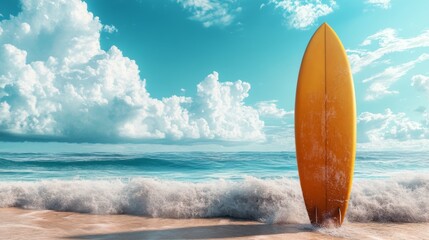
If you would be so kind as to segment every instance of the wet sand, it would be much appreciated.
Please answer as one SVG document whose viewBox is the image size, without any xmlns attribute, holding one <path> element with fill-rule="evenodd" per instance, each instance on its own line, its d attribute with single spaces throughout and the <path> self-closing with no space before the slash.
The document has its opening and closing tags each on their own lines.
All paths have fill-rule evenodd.
<svg viewBox="0 0 429 240">
<path fill-rule="evenodd" d="M 429 223 L 395 224 L 367 223 L 345 223 L 341 229 L 314 229 L 308 224 L 265 224 L 253 221 L 241 221 L 221 218 L 205 219 L 174 219 L 152 218 L 124 215 L 95 215 L 66 212 L 58 212 L 46 210 L 28 210 L 13 208 L 0 208 L 0 239 L 125 239 L 429 239 Z"/>
</svg>

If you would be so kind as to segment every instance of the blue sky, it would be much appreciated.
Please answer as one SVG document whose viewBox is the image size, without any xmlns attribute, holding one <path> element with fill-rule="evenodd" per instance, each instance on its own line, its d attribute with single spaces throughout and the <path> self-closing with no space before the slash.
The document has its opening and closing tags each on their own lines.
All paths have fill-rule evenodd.
<svg viewBox="0 0 429 240">
<path fill-rule="evenodd" d="M 126 143 L 156 146 L 160 149 L 191 149 L 195 146 L 236 150 L 293 150 L 293 116 L 296 82 L 302 55 L 311 36 L 321 23 L 328 22 L 338 34 L 347 50 L 354 75 L 358 113 L 358 145 L 360 149 L 403 148 L 423 149 L 429 138 L 429 51 L 428 1 L 371 0 L 353 1 L 339 0 L 335 1 L 309 0 L 305 1 L 273 0 L 246 1 L 242 0 L 164 0 L 107 1 L 99 0 L 42 0 L 0 1 L 0 139 L 15 148 L 25 141 L 122 144 Z"/>
</svg>

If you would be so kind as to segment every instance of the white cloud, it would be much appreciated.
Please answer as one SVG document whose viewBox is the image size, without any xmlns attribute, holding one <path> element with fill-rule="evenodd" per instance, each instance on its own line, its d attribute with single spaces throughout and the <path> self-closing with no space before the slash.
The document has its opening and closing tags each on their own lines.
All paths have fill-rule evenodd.
<svg viewBox="0 0 429 240">
<path fill-rule="evenodd" d="M 429 93 L 429 76 L 421 75 L 416 75 L 412 77 L 412 81 L 411 86 L 414 86 L 416 89 L 427 92 Z"/>
<path fill-rule="evenodd" d="M 118 30 L 114 25 L 104 25 L 103 27 L 103 31 L 104 31 L 111 34 L 119 31 Z"/>
<path fill-rule="evenodd" d="M 376 33 L 366 38 L 361 44 L 361 46 L 368 49 L 362 49 L 347 50 L 349 59 L 351 64 L 353 73 L 357 73 L 366 67 L 376 62 L 382 58 L 386 55 L 397 52 L 401 52 L 406 51 L 411 49 L 429 47 L 429 30 L 427 30 L 415 37 L 407 38 L 398 38 L 396 29 L 387 28 Z M 371 51 L 367 48 L 372 48 L 376 46 L 376 49 Z"/>
<path fill-rule="evenodd" d="M 372 82 L 367 90 L 365 98 L 367 100 L 373 100 L 381 98 L 387 95 L 395 94 L 399 93 L 398 91 L 390 90 L 391 85 L 397 81 L 415 67 L 416 64 L 425 61 L 429 59 L 429 54 L 423 54 L 415 60 L 396 66 L 387 68 L 382 72 L 370 77 L 363 80 L 363 83 Z"/>
<path fill-rule="evenodd" d="M 366 0 L 366 4 L 375 5 L 373 6 L 379 7 L 385 9 L 386 9 L 390 8 L 391 4 L 391 0 Z"/>
<path fill-rule="evenodd" d="M 287 0 L 270 0 L 269 2 L 274 5 L 276 9 L 279 9 L 283 11 L 283 16 L 287 21 L 288 25 L 294 28 L 299 29 L 305 29 L 315 24 L 319 18 L 327 15 L 333 12 L 336 5 L 336 2 L 333 0 L 326 1 L 320 0 L 307 0 L 303 1 Z"/>
<path fill-rule="evenodd" d="M 429 125 L 414 121 L 407 117 L 404 112 L 394 113 L 388 108 L 384 113 L 379 113 L 363 112 L 358 117 L 358 128 L 360 133 L 358 141 L 361 142 L 369 142 L 378 143 L 387 140 L 394 140 L 401 141 L 421 139 L 429 139 Z"/>
<path fill-rule="evenodd" d="M 62 1 L 40 0 L 23 0 L 23 10 L 18 16 L 0 22 L 3 33 L 0 38 L 0 132 L 22 137 L 33 135 L 40 135 L 46 138 L 80 142 L 85 141 L 103 142 L 118 141 L 143 141 L 149 139 L 173 140 L 178 139 L 190 140 L 195 139 L 223 141 L 261 141 L 266 138 L 263 131 L 264 123 L 259 117 L 258 111 L 244 103 L 250 89 L 250 84 L 239 80 L 235 82 L 220 82 L 217 72 L 208 75 L 197 87 L 197 96 L 193 99 L 182 96 L 173 96 L 160 99 L 152 98 L 145 88 L 145 81 L 140 79 L 138 66 L 134 61 L 124 56 L 118 48 L 113 45 L 107 52 L 100 48 L 100 33 L 103 27 L 99 19 L 88 12 L 86 3 L 79 0 Z M 28 31 L 15 31 L 21 29 L 23 23 L 29 24 Z"/>
<path fill-rule="evenodd" d="M 240 81 L 223 83 L 218 81 L 218 73 L 214 72 L 206 77 L 197 87 L 197 96 L 194 101 L 190 98 L 174 96 L 162 100 L 150 99 L 152 103 L 149 107 L 144 106 L 136 112 L 136 115 L 131 117 L 131 120 L 124 124 L 119 130 L 121 135 L 133 138 L 154 138 L 185 139 L 211 139 L 235 141 L 240 141 L 263 140 L 265 137 L 262 130 L 265 124 L 259 119 L 258 113 L 255 109 L 244 105 L 243 101 L 248 95 L 250 88 L 250 84 Z"/>
<path fill-rule="evenodd" d="M 21 25 L 21 29 L 24 34 L 28 34 L 31 30 L 31 26 L 27 23 L 22 23 Z"/>
<path fill-rule="evenodd" d="M 259 111 L 260 116 L 277 118 L 281 118 L 289 114 L 293 114 L 293 110 L 292 112 L 287 112 L 283 109 L 277 107 L 277 102 L 276 100 L 273 100 L 269 101 L 262 101 L 257 103 L 256 106 L 258 113 Z"/>
<path fill-rule="evenodd" d="M 98 54 L 102 53 L 99 40 L 101 25 L 99 20 L 88 11 L 85 3 L 74 1 L 45 1 L 22 0 L 22 7 L 23 11 L 9 20 L 3 20 L 0 25 L 3 30 L 0 40 L 0 46 L 7 44 L 11 44 L 18 49 L 25 50 L 29 61 L 45 61 L 51 56 L 55 56 L 56 61 L 65 61 L 57 64 L 67 64 L 74 65 L 88 62 L 90 58 Z"/>
<path fill-rule="evenodd" d="M 233 21 L 237 13 L 241 12 L 241 8 L 236 6 L 236 0 L 229 0 L 225 1 L 219 0 L 176 0 L 182 7 L 191 13 L 190 19 L 201 22 L 204 27 L 219 26 L 226 26 L 230 25 Z"/>
</svg>

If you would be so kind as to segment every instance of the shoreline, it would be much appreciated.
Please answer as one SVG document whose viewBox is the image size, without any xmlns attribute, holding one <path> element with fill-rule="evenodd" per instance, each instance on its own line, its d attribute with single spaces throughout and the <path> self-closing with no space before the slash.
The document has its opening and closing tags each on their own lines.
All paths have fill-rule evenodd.
<svg viewBox="0 0 429 240">
<path fill-rule="evenodd" d="M 354 223 L 346 222 L 340 229 L 313 229 L 310 224 L 265 224 L 260 222 L 222 218 L 192 219 L 178 219 L 156 218 L 126 215 L 98 215 L 69 212 L 59 212 L 48 210 L 31 210 L 16 208 L 0 208 L 0 239 L 373 239 L 377 238 L 400 239 L 429 239 L 429 223 Z"/>
</svg>

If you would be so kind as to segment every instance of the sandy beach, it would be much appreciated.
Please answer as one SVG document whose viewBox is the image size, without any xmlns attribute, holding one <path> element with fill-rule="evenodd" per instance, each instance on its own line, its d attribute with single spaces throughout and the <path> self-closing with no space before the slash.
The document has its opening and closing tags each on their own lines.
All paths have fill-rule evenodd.
<svg viewBox="0 0 429 240">
<path fill-rule="evenodd" d="M 361 223 L 345 223 L 341 229 L 313 229 L 309 224 L 265 224 L 253 221 L 240 221 L 220 218 L 208 219 L 176 219 L 152 218 L 124 215 L 95 215 L 65 212 L 58 212 L 46 210 L 27 210 L 15 208 L 1 208 L 0 213 L 0 239 L 429 239 L 429 223 L 397 224 Z"/>
</svg>

